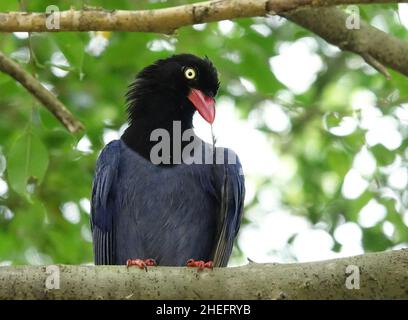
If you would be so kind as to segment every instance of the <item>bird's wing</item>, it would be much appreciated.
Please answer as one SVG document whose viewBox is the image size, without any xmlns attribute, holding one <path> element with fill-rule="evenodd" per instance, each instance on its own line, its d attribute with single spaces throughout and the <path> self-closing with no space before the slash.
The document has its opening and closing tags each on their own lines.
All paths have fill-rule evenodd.
<svg viewBox="0 0 408 320">
<path fill-rule="evenodd" d="M 113 251 L 113 215 L 117 209 L 114 194 L 115 181 L 117 177 L 120 157 L 120 142 L 117 140 L 111 142 L 104 148 L 99 157 L 97 162 L 95 175 L 93 183 L 92 199 L 91 204 L 91 226 L 93 234 L 94 252 L 95 265 L 107 265 L 112 264 L 114 260 Z"/>
<path fill-rule="evenodd" d="M 237 156 L 235 158 L 237 163 L 233 164 L 227 163 L 218 167 L 223 173 L 218 170 L 218 175 L 223 176 L 221 188 L 220 211 L 218 218 L 218 222 L 216 238 L 216 245 L 213 252 L 213 262 L 215 267 L 226 267 L 232 251 L 234 241 L 238 233 L 242 217 L 245 192 L 244 178 L 241 165 Z"/>
</svg>

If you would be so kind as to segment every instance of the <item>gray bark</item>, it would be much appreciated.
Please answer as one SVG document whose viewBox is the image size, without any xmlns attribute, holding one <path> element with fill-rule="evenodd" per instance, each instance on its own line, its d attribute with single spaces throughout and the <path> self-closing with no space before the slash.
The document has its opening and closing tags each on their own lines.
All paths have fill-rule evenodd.
<svg viewBox="0 0 408 320">
<path fill-rule="evenodd" d="M 124 266 L 84 266 L 62 265 L 51 267 L 40 266 L 0 267 L 0 299 L 206 299 L 408 299 L 408 249 L 378 253 L 370 253 L 359 256 L 317 262 L 286 264 L 261 264 L 251 263 L 245 266 L 201 271 L 190 268 L 162 267 L 150 267 L 147 272 L 134 267 L 128 269 Z M 57 274 L 54 269 L 59 269 L 59 289 L 46 289 L 46 283 L 52 286 Z"/>
</svg>

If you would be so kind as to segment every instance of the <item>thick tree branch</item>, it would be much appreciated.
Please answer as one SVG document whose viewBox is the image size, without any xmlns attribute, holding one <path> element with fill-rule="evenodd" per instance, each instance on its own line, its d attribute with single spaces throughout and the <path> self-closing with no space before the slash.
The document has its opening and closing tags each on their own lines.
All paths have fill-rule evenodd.
<svg viewBox="0 0 408 320">
<path fill-rule="evenodd" d="M 33 32 L 91 31 L 128 31 L 149 32 L 170 33 L 181 27 L 198 23 L 209 22 L 246 17 L 262 16 L 268 14 L 279 14 L 293 9 L 303 8 L 331 6 L 345 4 L 367 4 L 390 3 L 406 3 L 408 0 L 232 0 L 228 1 L 222 0 L 213 0 L 204 2 L 161 9 L 151 10 L 141 10 L 135 11 L 92 9 L 62 11 L 53 16 L 59 18 L 59 26 L 48 27 L 47 18 L 51 18 L 50 14 L 44 13 L 15 12 L 5 13 L 0 13 L 0 32 L 14 32 L 18 31 Z"/>
<path fill-rule="evenodd" d="M 376 28 L 361 20 L 360 29 L 348 29 L 345 24 L 348 15 L 341 10 L 336 8 L 323 8 L 319 9 L 302 9 L 281 15 L 318 35 L 330 43 L 337 46 L 341 49 L 350 51 L 360 55 L 365 59 L 365 61 L 387 77 L 390 77 L 384 66 L 388 66 L 401 73 L 408 76 L 408 43 L 403 41 Z"/>
<path fill-rule="evenodd" d="M 137 268 L 127 268 L 123 266 L 77 266 L 59 265 L 60 277 L 59 289 L 45 289 L 46 282 L 51 283 L 50 276 L 55 280 L 55 269 L 46 271 L 46 267 L 23 266 L 19 267 L 0 267 L 0 300 L 7 299 L 408 299 L 408 250 L 373 253 L 347 258 L 317 262 L 296 264 L 251 264 L 241 267 L 216 269 L 199 272 L 195 269 L 167 267 L 152 267 L 146 272 Z M 350 284 L 355 287 L 358 280 L 360 289 L 352 289 L 348 283 L 348 277 L 354 277 Z M 357 277 L 356 267 L 359 271 L 359 282 Z"/>
<path fill-rule="evenodd" d="M 1 71 L 11 76 L 23 86 L 53 114 L 72 134 L 83 129 L 83 125 L 77 120 L 74 117 L 66 107 L 48 90 L 36 79 L 26 71 L 18 64 L 4 55 L 4 54 L 0 52 L 0 71 Z"/>
<path fill-rule="evenodd" d="M 0 13 L 0 32 L 14 32 L 19 31 L 34 32 L 85 31 L 128 31 L 170 33 L 181 27 L 198 23 L 217 21 L 245 17 L 264 16 L 270 14 L 279 14 L 317 34 L 329 42 L 341 48 L 361 55 L 367 63 L 389 78 L 389 74 L 385 67 L 390 67 L 408 76 L 408 44 L 375 28 L 364 22 L 359 30 L 347 29 L 345 22 L 348 16 L 342 11 L 335 8 L 320 8 L 335 5 L 394 3 L 407 3 L 408 0 L 234 0 L 228 1 L 215 0 L 162 9 L 133 11 L 115 10 L 111 11 L 102 9 L 86 8 L 82 10 L 69 10 L 53 14 L 20 12 Z"/>
</svg>

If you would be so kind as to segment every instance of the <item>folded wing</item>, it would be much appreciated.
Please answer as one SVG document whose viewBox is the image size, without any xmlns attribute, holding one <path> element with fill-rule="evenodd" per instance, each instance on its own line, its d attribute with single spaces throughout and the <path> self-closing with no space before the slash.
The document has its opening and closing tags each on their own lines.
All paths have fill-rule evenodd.
<svg viewBox="0 0 408 320">
<path fill-rule="evenodd" d="M 217 178 L 221 180 L 220 210 L 218 218 L 217 229 L 216 244 L 213 251 L 213 262 L 215 267 L 223 267 L 227 266 L 229 258 L 230 257 L 235 239 L 239 230 L 242 216 L 245 193 L 244 176 L 242 172 L 242 168 L 237 156 L 234 164 L 217 165 L 216 172 Z"/>
<path fill-rule="evenodd" d="M 94 253 L 95 265 L 106 265 L 113 264 L 114 260 L 113 240 L 114 242 L 112 223 L 113 225 L 113 216 L 118 209 L 115 199 L 115 181 L 118 174 L 120 155 L 120 141 L 113 141 L 104 148 L 99 157 L 97 162 L 95 175 L 93 185 L 91 204 L 91 226 L 93 235 Z"/>
</svg>

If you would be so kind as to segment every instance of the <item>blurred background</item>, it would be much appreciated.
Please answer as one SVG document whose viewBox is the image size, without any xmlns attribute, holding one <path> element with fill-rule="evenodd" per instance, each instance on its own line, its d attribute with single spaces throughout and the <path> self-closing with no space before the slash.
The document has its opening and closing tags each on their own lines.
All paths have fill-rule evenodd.
<svg viewBox="0 0 408 320">
<path fill-rule="evenodd" d="M 157 59 L 184 52 L 209 57 L 220 71 L 221 89 L 218 96 L 215 129 L 218 145 L 230 147 L 240 156 L 246 178 L 245 218 L 229 265 L 247 264 L 247 257 L 257 262 L 283 262 L 310 261 L 408 247 L 408 78 L 390 70 L 392 80 L 388 81 L 365 63 L 359 56 L 341 51 L 285 19 L 272 17 L 244 19 L 185 27 L 170 35 L 101 32 L 81 33 L 30 34 L 24 33 L 0 34 L 0 50 L 17 61 L 60 98 L 87 127 L 81 135 L 71 135 L 17 83 L 5 74 L 0 74 L 0 265 L 67 263 L 72 264 L 92 263 L 93 259 L 89 220 L 91 187 L 96 158 L 105 144 L 119 137 L 126 126 L 124 93 L 137 72 Z M 150 9 L 181 4 L 188 1 L 142 1 L 120 0 L 90 1 L 26 1 L 1 1 L 0 11 L 17 11 L 23 9 L 44 12 L 47 5 L 56 5 L 62 10 L 87 5 L 112 9 Z M 360 6 L 361 17 L 378 28 L 408 41 L 408 5 Z M 194 121 L 198 135 L 210 141 L 210 127 L 197 117 Z"/>
</svg>

